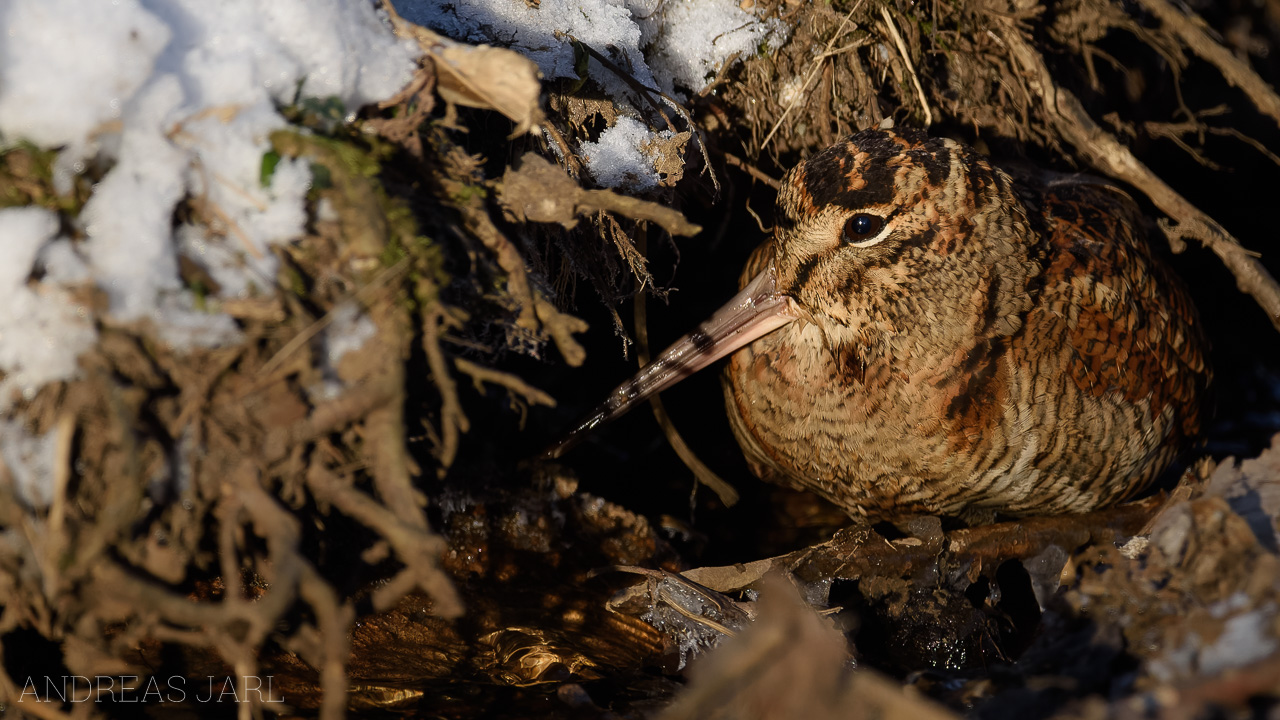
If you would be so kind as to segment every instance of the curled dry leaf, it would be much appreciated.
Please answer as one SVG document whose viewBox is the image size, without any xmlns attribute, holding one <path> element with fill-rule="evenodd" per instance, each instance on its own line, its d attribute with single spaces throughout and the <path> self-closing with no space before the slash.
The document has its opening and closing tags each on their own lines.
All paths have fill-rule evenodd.
<svg viewBox="0 0 1280 720">
<path fill-rule="evenodd" d="M 403 20 L 388 2 L 382 6 L 388 12 L 398 35 L 414 39 L 435 65 L 437 91 L 444 100 L 457 105 L 497 111 L 516 123 L 515 136 L 537 130 L 541 115 L 539 107 L 540 73 L 534 62 L 512 50 L 488 46 L 474 46 L 454 41 L 425 28 Z"/>
<path fill-rule="evenodd" d="M 685 149 L 693 134 L 687 131 L 678 133 L 667 139 L 655 140 L 645 146 L 643 150 L 655 160 L 655 169 L 661 177 L 659 184 L 663 187 L 674 187 L 684 176 L 685 164 Z"/>
<path fill-rule="evenodd" d="M 464 106 L 496 110 L 516 123 L 515 135 L 520 135 L 535 129 L 540 113 L 538 106 L 540 87 L 538 80 L 539 71 L 534 63 L 513 51 L 485 46 L 469 46 L 441 39 L 441 43 L 428 51 L 436 62 L 438 77 L 437 92 L 447 101 Z"/>
</svg>

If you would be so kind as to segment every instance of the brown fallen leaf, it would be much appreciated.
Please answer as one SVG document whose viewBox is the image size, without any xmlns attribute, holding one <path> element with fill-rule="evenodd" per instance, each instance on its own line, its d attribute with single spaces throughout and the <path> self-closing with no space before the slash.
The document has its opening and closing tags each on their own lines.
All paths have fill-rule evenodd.
<svg viewBox="0 0 1280 720">
<path fill-rule="evenodd" d="M 474 46 L 455 41 L 403 19 L 388 2 L 382 6 L 388 12 L 397 35 L 415 40 L 435 65 L 437 93 L 447 102 L 463 106 L 497 111 L 517 124 L 513 136 L 537 131 L 542 115 L 538 102 L 541 91 L 540 72 L 534 62 L 512 50 L 482 45 Z"/>
</svg>

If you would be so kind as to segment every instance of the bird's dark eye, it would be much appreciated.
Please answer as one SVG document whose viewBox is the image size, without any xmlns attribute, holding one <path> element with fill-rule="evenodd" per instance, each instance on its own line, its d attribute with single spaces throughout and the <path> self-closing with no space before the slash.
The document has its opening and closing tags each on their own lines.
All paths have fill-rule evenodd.
<svg viewBox="0 0 1280 720">
<path fill-rule="evenodd" d="M 866 213 L 859 213 L 851 217 L 846 221 L 843 233 L 845 241 L 855 243 L 871 239 L 879 233 L 885 226 L 885 220 L 878 216 Z"/>
</svg>

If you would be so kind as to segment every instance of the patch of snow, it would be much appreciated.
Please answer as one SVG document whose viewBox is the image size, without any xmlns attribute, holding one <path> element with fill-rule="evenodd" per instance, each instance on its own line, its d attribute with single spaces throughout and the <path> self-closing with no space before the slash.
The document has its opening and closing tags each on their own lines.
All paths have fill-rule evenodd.
<svg viewBox="0 0 1280 720">
<path fill-rule="evenodd" d="M 735 52 L 740 60 L 754 56 L 762 45 L 778 46 L 785 37 L 785 25 L 777 20 L 763 21 L 750 12 L 741 9 L 736 0 L 630 0 L 628 4 L 642 29 L 647 59 L 654 75 L 664 90 L 678 85 L 699 92 L 714 78 L 717 71 Z"/>
<path fill-rule="evenodd" d="M 240 337 L 232 317 L 200 309 L 178 275 L 179 251 L 206 268 L 226 299 L 271 291 L 278 263 L 270 248 L 302 234 L 311 175 L 307 160 L 281 159 L 264 185 L 261 161 L 270 148 L 270 133 L 289 126 L 276 107 L 306 98 L 337 99 L 350 114 L 362 105 L 394 95 L 412 77 L 418 47 L 396 37 L 368 0 L 122 0 L 87 4 L 77 0 L 8 0 L 0 4 L 0 136 L 62 151 L 55 165 L 55 185 L 66 190 L 87 159 L 98 157 L 110 167 L 82 209 L 83 242 L 50 241 L 56 218 L 8 214 L 16 240 L 5 239 L 0 301 L 0 355 L 5 387 L 33 388 L 73 373 L 77 354 L 92 341 L 92 325 L 61 301 L 56 284 L 95 282 L 109 298 L 109 320 L 125 323 L 148 319 L 164 341 L 180 348 L 223 345 Z M 25 283 L 42 244 L 45 276 L 38 293 Z M 174 229 L 174 208 L 191 198 L 197 222 Z M 20 317 L 32 326 L 26 331 L 5 326 Z M 41 343 L 26 339 L 41 332 Z"/>
<path fill-rule="evenodd" d="M 670 130 L 655 134 L 637 120 L 624 116 L 618 118 L 614 126 L 606 129 L 601 133 L 597 142 L 583 142 L 581 148 L 588 170 L 597 183 L 605 187 L 627 187 L 634 190 L 646 190 L 657 186 L 660 179 L 651 156 L 644 151 L 644 146 L 657 138 L 666 138 L 672 136 Z"/>
<path fill-rule="evenodd" d="M 59 218 L 37 206 L 0 211 L 0 412 L 9 408 L 17 391 L 30 398 L 44 383 L 76 377 L 78 356 L 97 340 L 90 309 L 76 305 L 66 287 L 94 283 L 109 300 L 103 321 L 127 323 L 146 319 L 164 341 L 179 349 L 236 342 L 241 335 L 232 317 L 203 309 L 178 275 L 180 254 L 202 266 L 218 285 L 218 297 L 233 298 L 273 291 L 278 262 L 270 246 L 291 241 L 303 233 L 311 176 L 307 160 L 281 159 L 264 183 L 263 162 L 272 132 L 289 126 L 276 107 L 310 98 L 338 100 L 347 112 L 396 94 L 412 77 L 419 49 L 412 42 L 397 39 L 369 0 L 124 0 L 3 0 L 0 4 L 0 142 L 24 140 L 60 152 L 54 164 L 54 188 L 66 193 L 92 160 L 108 169 L 79 213 L 84 238 L 58 238 Z M 19 424 L 0 420 L 0 453 L 25 503 L 47 506 L 52 490 L 53 434 L 33 438 Z M 174 228 L 175 208 L 190 199 L 194 220 Z"/>
<path fill-rule="evenodd" d="M 338 305 L 331 311 L 328 324 L 318 338 L 320 365 L 323 375 L 321 381 L 308 389 L 314 401 L 326 401 L 336 399 L 346 388 L 338 370 L 344 356 L 359 349 L 376 334 L 377 328 L 371 319 L 355 302 L 347 301 Z"/>
<path fill-rule="evenodd" d="M 1199 672 L 1208 675 L 1216 675 L 1230 668 L 1244 666 L 1271 656 L 1279 647 L 1272 631 L 1278 610 L 1274 604 L 1268 603 L 1250 612 L 1233 616 L 1224 622 L 1221 635 L 1212 643 L 1201 648 L 1199 662 Z"/>
<path fill-rule="evenodd" d="M 636 80 L 653 88 L 656 82 L 641 51 L 641 29 L 627 3 L 612 0 L 548 1 L 533 7 L 520 0 L 458 0 L 446 3 L 435 0 L 394 0 L 393 5 L 404 18 L 464 42 L 504 46 L 520 52 L 535 62 L 547 79 L 578 77 L 570 36 L 596 49 L 624 68 L 628 68 Z M 591 76 L 610 90 L 620 84 L 616 77 L 592 60 Z"/>
<path fill-rule="evenodd" d="M 1250 610 L 1250 599 L 1243 591 L 1207 607 L 1211 618 L 1225 619 L 1217 636 L 1212 642 L 1206 642 L 1199 631 L 1191 631 L 1179 647 L 1167 651 L 1148 663 L 1153 676 L 1166 683 L 1197 674 L 1209 676 L 1216 675 L 1233 668 L 1243 667 L 1273 655 L 1280 646 L 1272 632 L 1278 612 L 1277 606 L 1270 601 Z"/>
<path fill-rule="evenodd" d="M 325 351 L 324 360 L 330 367 L 337 368 L 345 355 L 362 347 L 366 341 L 375 335 L 377 328 L 370 318 L 354 302 L 348 301 L 336 306 L 330 313 L 330 321 L 323 334 L 323 340 Z"/>
<path fill-rule="evenodd" d="M 74 253 L 67 255 L 66 241 L 53 241 L 58 229 L 58 220 L 54 212 L 38 207 L 0 209 L 0 363 L 4 376 L 0 383 L 0 411 L 9 407 L 15 390 L 29 396 L 45 383 L 73 378 L 78 372 L 77 357 L 94 343 L 97 334 L 84 308 L 76 306 L 68 292 L 53 282 L 28 282 L 43 249 L 57 249 L 52 266 L 45 258 L 46 279 L 57 276 L 68 278 L 77 275 Z"/>
<path fill-rule="evenodd" d="M 11 138 L 21 137 L 45 147 L 83 143 L 92 132 L 121 117 L 124 104 L 152 74 L 155 60 L 172 36 L 168 27 L 141 7 L 136 0 L 85 3 L 78 0 L 8 0 L 0 5 L 0 132 Z"/>
<path fill-rule="evenodd" d="M 89 268 L 77 249 L 75 243 L 69 239 L 60 237 L 46 243 L 41 249 L 37 263 L 38 268 L 44 272 L 44 281 L 57 283 L 68 286 L 88 282 L 91 278 Z"/>
<path fill-rule="evenodd" d="M 705 87 L 714 74 L 735 52 L 740 59 L 752 56 L 763 43 L 779 44 L 785 37 L 785 24 L 775 20 L 766 21 L 740 8 L 736 0 L 557 0 L 533 5 L 517 0 L 456 0 L 446 3 L 435 0 L 393 0 L 398 12 L 405 18 L 464 42 L 493 44 L 517 50 L 535 62 L 547 78 L 578 78 L 570 35 L 608 57 L 643 84 L 673 93 L 678 85 L 696 92 Z M 610 91 L 619 86 L 616 76 L 593 60 L 589 68 L 590 76 Z"/>
<path fill-rule="evenodd" d="M 53 479 L 56 461 L 55 454 L 59 432 L 56 428 L 42 435 L 31 435 L 22 421 L 0 419 L 0 459 L 7 468 L 12 479 L 18 500 L 29 509 L 45 509 L 52 503 L 54 483 Z"/>
</svg>

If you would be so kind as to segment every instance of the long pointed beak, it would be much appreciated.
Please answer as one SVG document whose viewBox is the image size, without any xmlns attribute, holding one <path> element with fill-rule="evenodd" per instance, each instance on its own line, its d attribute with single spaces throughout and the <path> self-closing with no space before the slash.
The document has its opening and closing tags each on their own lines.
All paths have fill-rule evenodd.
<svg viewBox="0 0 1280 720">
<path fill-rule="evenodd" d="M 682 337 L 639 371 L 635 376 L 615 389 L 600 406 L 571 432 L 545 453 L 546 457 L 557 458 L 579 443 L 594 428 L 619 417 L 650 396 L 671 386 L 753 341 L 797 319 L 795 304 L 791 297 L 778 292 L 776 272 L 771 261 L 765 269 L 748 283 L 746 287 L 693 331 Z"/>
</svg>

